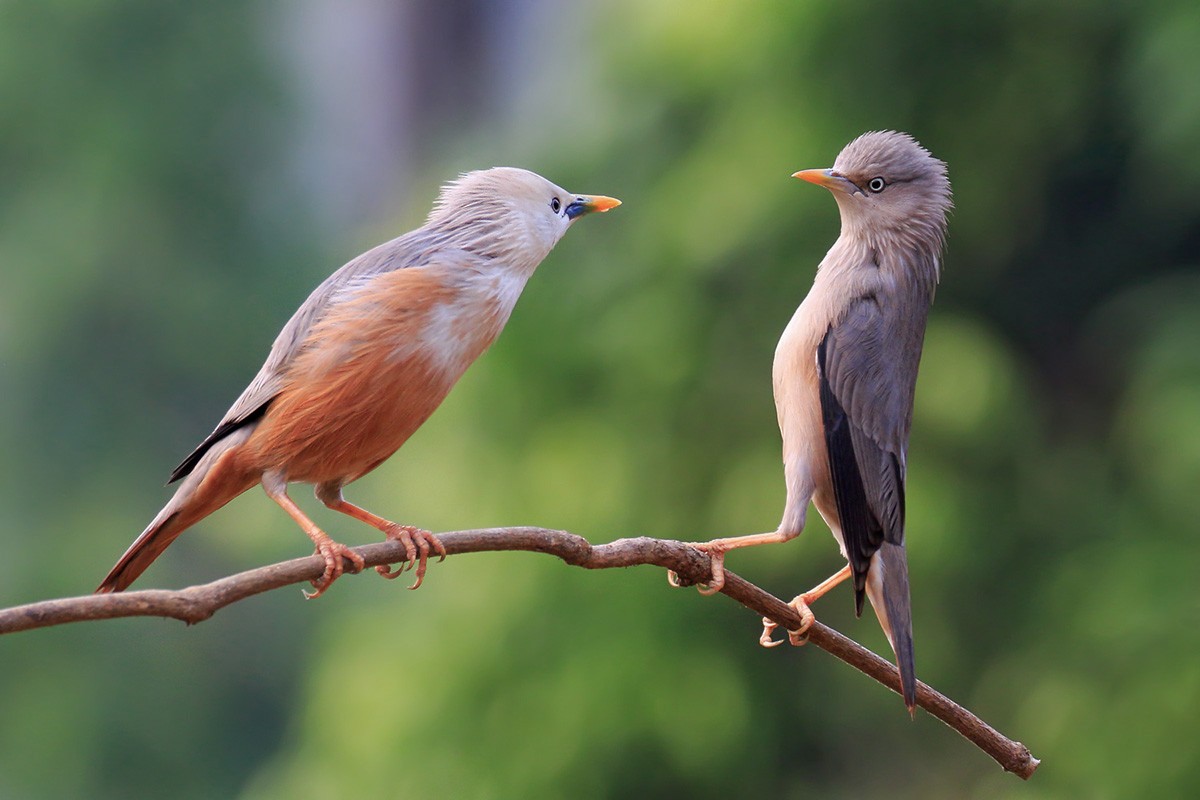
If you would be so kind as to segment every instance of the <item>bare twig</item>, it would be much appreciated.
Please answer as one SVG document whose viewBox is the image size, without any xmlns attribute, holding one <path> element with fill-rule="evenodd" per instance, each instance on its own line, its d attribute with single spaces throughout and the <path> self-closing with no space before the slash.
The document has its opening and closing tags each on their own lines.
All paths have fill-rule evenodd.
<svg viewBox="0 0 1200 800">
<path fill-rule="evenodd" d="M 269 565 L 182 590 L 147 590 L 56 599 L 0 610 L 0 634 L 81 621 L 138 616 L 155 616 L 179 619 L 189 624 L 203 621 L 225 606 L 262 592 L 319 578 L 324 570 L 323 560 L 315 555 Z M 705 582 L 711 577 L 709 557 L 681 542 L 644 537 L 625 539 L 594 546 L 581 537 L 567 532 L 528 527 L 454 531 L 438 535 L 449 554 L 494 551 L 533 551 L 554 555 L 569 564 L 592 570 L 650 564 L 675 571 L 683 585 Z M 917 704 L 979 747 L 1006 770 L 1028 780 L 1040 762 L 1021 743 L 1008 739 L 979 718 L 924 683 L 918 683 Z M 809 629 L 808 641 L 898 693 L 901 687 L 895 666 L 819 621 Z M 768 617 L 787 630 L 801 625 L 800 616 L 787 603 L 727 570 L 723 593 L 761 616 Z M 399 542 L 385 542 L 356 547 L 368 567 L 405 561 L 404 548 Z"/>
</svg>

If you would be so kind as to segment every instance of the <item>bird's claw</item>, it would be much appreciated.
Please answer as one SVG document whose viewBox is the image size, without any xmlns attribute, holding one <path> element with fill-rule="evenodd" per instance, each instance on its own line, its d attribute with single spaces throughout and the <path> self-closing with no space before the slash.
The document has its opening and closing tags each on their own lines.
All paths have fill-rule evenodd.
<svg viewBox="0 0 1200 800">
<path fill-rule="evenodd" d="M 325 563 L 325 570 L 320 578 L 311 582 L 315 590 L 314 592 L 303 591 L 305 599 L 314 599 L 322 595 L 345 570 L 345 561 L 350 562 L 350 573 L 359 573 L 365 566 L 365 562 L 362 556 L 348 546 L 330 539 L 318 543 L 315 550 L 316 554 L 322 556 Z"/>
<path fill-rule="evenodd" d="M 690 545 L 700 551 L 709 555 L 711 577 L 708 582 L 697 584 L 697 590 L 701 595 L 710 596 L 720 592 L 724 588 L 725 580 L 724 558 L 726 550 L 712 542 Z M 680 588 L 684 585 L 680 579 L 678 573 L 673 570 L 668 570 L 668 582 L 672 587 Z"/>
<path fill-rule="evenodd" d="M 705 583 L 701 583 L 697 585 L 697 592 L 703 596 L 711 596 L 718 593 L 724 588 L 725 582 L 723 568 L 718 576 L 714 576 L 713 580 Z M 718 571 L 714 568 L 713 573 Z"/>
<path fill-rule="evenodd" d="M 802 621 L 800 627 L 794 630 L 788 630 L 788 641 L 794 646 L 801 646 L 808 643 L 808 632 L 815 620 L 815 616 L 809 607 L 806 595 L 800 595 L 792 600 L 788 605 L 795 609 L 800 616 Z M 763 617 L 763 630 L 759 640 L 760 645 L 767 648 L 773 648 L 784 643 L 784 639 L 776 640 L 772 636 L 779 624 L 768 618 Z"/>
<path fill-rule="evenodd" d="M 399 541 L 404 547 L 406 552 L 406 560 L 397 568 L 393 570 L 389 565 L 378 565 L 375 569 L 381 576 L 390 580 L 399 576 L 407 570 L 415 568 L 416 581 L 408 589 L 415 590 L 422 584 L 427 568 L 427 562 L 431 547 L 439 556 L 439 561 L 444 560 L 447 554 L 445 547 L 435 535 L 428 531 L 411 526 L 397 525 L 385 532 L 386 539 Z"/>
</svg>

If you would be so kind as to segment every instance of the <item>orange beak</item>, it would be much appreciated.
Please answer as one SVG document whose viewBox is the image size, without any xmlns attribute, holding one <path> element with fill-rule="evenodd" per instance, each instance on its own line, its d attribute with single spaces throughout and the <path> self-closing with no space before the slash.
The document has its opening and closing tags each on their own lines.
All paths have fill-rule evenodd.
<svg viewBox="0 0 1200 800">
<path fill-rule="evenodd" d="M 593 212 L 604 212 L 621 205 L 621 201 L 611 197 L 601 196 L 578 195 L 567 207 L 567 216 L 572 219 Z"/>
<path fill-rule="evenodd" d="M 855 184 L 832 169 L 808 169 L 793 173 L 792 177 L 800 179 L 833 190 L 837 190 L 849 194 L 853 194 L 860 191 Z"/>
</svg>

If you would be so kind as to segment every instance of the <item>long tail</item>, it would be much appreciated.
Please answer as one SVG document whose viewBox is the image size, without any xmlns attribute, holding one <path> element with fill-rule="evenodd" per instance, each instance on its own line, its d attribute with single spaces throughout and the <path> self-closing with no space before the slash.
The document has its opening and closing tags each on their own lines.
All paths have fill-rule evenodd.
<svg viewBox="0 0 1200 800">
<path fill-rule="evenodd" d="M 182 483 L 172 498 L 121 557 L 96 590 L 98 594 L 125 590 L 184 531 L 254 485 L 258 478 L 238 468 L 236 456 L 237 447 L 247 437 L 238 433 L 227 438 L 211 449 Z"/>
<path fill-rule="evenodd" d="M 96 590 L 97 594 L 124 591 L 189 525 L 179 523 L 183 521 L 176 501 L 178 494 L 166 505 L 121 557 Z"/>
<path fill-rule="evenodd" d="M 868 573 L 867 594 L 894 651 L 901 678 L 902 693 L 905 704 L 912 715 L 916 704 L 916 682 L 912 627 L 910 593 L 906 555 L 904 546 L 885 542 L 872 557 Z"/>
</svg>

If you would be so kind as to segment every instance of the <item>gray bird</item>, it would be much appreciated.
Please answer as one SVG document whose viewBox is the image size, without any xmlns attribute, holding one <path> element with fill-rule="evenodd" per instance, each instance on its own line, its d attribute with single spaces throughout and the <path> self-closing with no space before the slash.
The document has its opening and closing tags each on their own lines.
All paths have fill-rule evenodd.
<svg viewBox="0 0 1200 800">
<path fill-rule="evenodd" d="M 431 532 L 386 520 L 343 499 L 342 488 L 382 464 L 424 423 L 467 369 L 500 335 L 528 279 L 577 218 L 620 205 L 614 198 L 574 194 L 529 171 L 510 167 L 467 173 L 444 187 L 424 226 L 355 257 L 316 288 L 278 335 L 263 367 L 216 428 L 173 472 L 170 480 L 182 482 L 172 498 L 114 566 L 96 591 L 117 592 L 129 586 L 183 531 L 257 484 L 298 523 L 325 561 L 324 574 L 314 584 L 318 596 L 343 572 L 345 559 L 362 570 L 363 558 L 322 531 L 286 494 L 289 482 L 310 483 L 325 506 L 372 526 L 405 545 L 408 565 L 416 563 L 414 588 L 421 584 L 430 548 L 445 557 L 445 548 Z M 376 569 L 387 578 L 400 573 L 383 566 Z"/>
<path fill-rule="evenodd" d="M 904 545 L 906 457 L 915 387 L 927 318 L 938 281 L 951 192 L 945 165 L 907 134 L 889 131 L 865 133 L 844 147 L 831 169 L 803 170 L 793 176 L 828 188 L 840 206 L 841 234 L 820 264 L 813 286 L 782 335 L 775 354 L 773 379 L 788 496 L 780 527 L 772 533 L 715 540 L 699 546 L 712 555 L 714 578 L 707 591 L 717 591 L 723 583 L 723 558 L 728 549 L 789 540 L 802 532 L 810 499 L 835 535 L 849 564 L 825 582 L 791 601 L 806 623 L 788 637 L 799 644 L 813 617 L 807 605 L 849 576 L 853 578 L 857 613 L 861 615 L 864 595 L 869 598 L 897 658 L 905 704 L 913 711 L 916 692 L 908 570 Z M 774 624 L 764 619 L 763 644 L 771 647 Z"/>
</svg>

